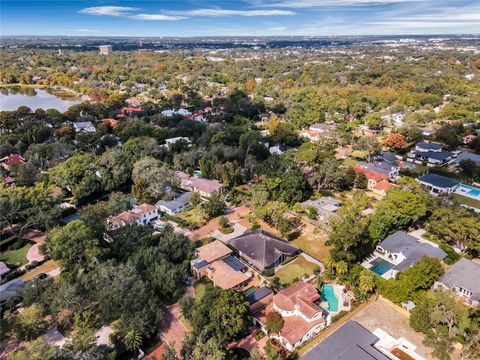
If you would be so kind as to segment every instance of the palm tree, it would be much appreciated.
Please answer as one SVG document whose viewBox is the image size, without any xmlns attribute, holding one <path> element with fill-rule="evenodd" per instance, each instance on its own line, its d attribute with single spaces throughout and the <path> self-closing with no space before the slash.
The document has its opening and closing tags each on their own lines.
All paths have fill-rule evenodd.
<svg viewBox="0 0 480 360">
<path fill-rule="evenodd" d="M 140 347 L 142 343 L 142 335 L 136 330 L 130 330 L 125 335 L 123 340 L 127 350 L 136 353 Z"/>
<path fill-rule="evenodd" d="M 335 264 L 335 269 L 338 276 L 341 276 L 347 273 L 348 271 L 348 264 L 344 261 L 340 261 Z"/>
<path fill-rule="evenodd" d="M 363 294 L 367 294 L 373 291 L 375 287 L 375 279 L 373 273 L 369 271 L 364 271 L 360 274 L 359 281 L 359 289 Z"/>
</svg>

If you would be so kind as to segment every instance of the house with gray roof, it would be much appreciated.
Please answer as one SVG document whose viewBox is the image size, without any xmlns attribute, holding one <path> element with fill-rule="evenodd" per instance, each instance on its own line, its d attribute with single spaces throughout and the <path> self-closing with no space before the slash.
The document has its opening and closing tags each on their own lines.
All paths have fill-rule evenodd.
<svg viewBox="0 0 480 360">
<path fill-rule="evenodd" d="M 454 160 L 454 164 L 457 166 L 459 166 L 461 162 L 462 161 L 466 160 L 470 160 L 476 163 L 477 166 L 480 166 L 480 155 L 472 153 L 464 152 L 463 152 Z"/>
<path fill-rule="evenodd" d="M 395 277 L 401 271 L 414 265 L 419 262 L 421 258 L 425 256 L 438 258 L 442 261 L 447 255 L 444 251 L 440 249 L 437 245 L 422 239 L 417 238 L 402 231 L 399 231 L 389 236 L 376 246 L 376 251 L 389 261 L 393 265 L 391 269 L 383 274 L 382 277 L 387 278 Z"/>
<path fill-rule="evenodd" d="M 92 133 L 96 131 L 95 126 L 90 121 L 87 121 L 83 122 L 77 122 L 73 123 L 74 128 L 76 132 L 85 132 Z"/>
<path fill-rule="evenodd" d="M 462 258 L 449 268 L 438 281 L 435 281 L 434 288 L 442 287 L 449 290 L 453 291 L 468 304 L 472 306 L 476 306 L 480 305 L 480 265 L 472 261 L 465 258 Z"/>
<path fill-rule="evenodd" d="M 323 197 L 313 200 L 308 200 L 301 203 L 302 207 L 315 207 L 318 218 L 323 221 L 327 221 L 331 216 L 335 215 L 337 211 L 343 203 L 341 201 L 335 198 L 331 197 Z"/>
<path fill-rule="evenodd" d="M 3 262 L 0 262 L 0 279 L 1 279 L 10 272 L 10 268 Z"/>
<path fill-rule="evenodd" d="M 374 346 L 381 339 L 353 320 L 350 320 L 339 328 L 324 340 L 299 359 L 302 360 L 321 360 L 325 359 L 332 360 L 389 360 L 389 358 Z"/>
<path fill-rule="evenodd" d="M 433 173 L 429 173 L 424 175 L 417 178 L 416 181 L 422 185 L 426 186 L 429 191 L 431 195 L 445 194 L 449 194 L 455 191 L 460 184 L 457 180 L 447 177 L 439 175 Z"/>
<path fill-rule="evenodd" d="M 159 211 L 166 213 L 170 215 L 175 215 L 186 209 L 190 204 L 190 198 L 193 194 L 190 192 L 186 192 L 173 199 L 169 201 L 161 200 L 155 204 Z"/>
<path fill-rule="evenodd" d="M 239 255 L 261 271 L 275 267 L 290 257 L 297 255 L 300 251 L 299 249 L 286 241 L 267 232 L 261 229 L 249 231 L 244 234 L 230 240 L 229 244 L 236 248 L 239 252 Z"/>
<path fill-rule="evenodd" d="M 2 303 L 10 299 L 10 298 L 14 298 L 20 295 L 24 288 L 24 283 L 18 278 L 15 279 L 10 281 L 4 284 L 0 285 L 0 303 Z"/>
</svg>

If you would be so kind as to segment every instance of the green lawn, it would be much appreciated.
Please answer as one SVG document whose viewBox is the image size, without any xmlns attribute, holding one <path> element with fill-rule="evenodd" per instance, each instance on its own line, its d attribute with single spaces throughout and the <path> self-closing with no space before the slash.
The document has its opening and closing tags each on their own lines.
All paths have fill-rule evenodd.
<svg viewBox="0 0 480 360">
<path fill-rule="evenodd" d="M 32 246 L 32 244 L 27 244 L 27 245 L 17 250 L 9 250 L 1 253 L 0 256 L 0 261 L 5 262 L 8 266 L 8 264 L 13 265 L 20 263 L 23 265 L 28 263 L 26 256 L 29 250 Z"/>
<path fill-rule="evenodd" d="M 475 199 L 470 198 L 459 194 L 453 193 L 455 194 L 452 194 L 453 197 L 458 203 L 463 204 L 469 206 L 476 207 L 474 208 L 480 209 L 480 201 Z"/>
<path fill-rule="evenodd" d="M 294 260 L 289 263 L 284 267 L 277 271 L 276 274 L 279 278 L 281 283 L 286 285 L 292 283 L 295 278 L 302 279 L 306 275 L 308 276 L 312 274 L 317 270 L 318 270 L 318 266 L 308 261 L 301 255 Z"/>
<path fill-rule="evenodd" d="M 202 298 L 205 293 L 206 289 L 206 284 L 201 280 L 199 281 L 198 281 L 194 284 L 195 292 L 195 298 L 198 300 Z"/>
<path fill-rule="evenodd" d="M 190 223 L 193 224 L 200 226 L 205 224 L 205 220 L 200 210 L 196 208 L 192 209 L 184 212 L 178 215 L 178 217 L 184 219 Z"/>
</svg>

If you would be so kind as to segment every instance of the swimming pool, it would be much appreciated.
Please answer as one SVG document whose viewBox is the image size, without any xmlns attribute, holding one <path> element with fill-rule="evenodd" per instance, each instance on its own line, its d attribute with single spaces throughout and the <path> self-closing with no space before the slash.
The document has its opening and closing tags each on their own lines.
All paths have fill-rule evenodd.
<svg viewBox="0 0 480 360">
<path fill-rule="evenodd" d="M 334 293 L 333 285 L 329 284 L 325 284 L 322 288 L 321 297 L 322 300 L 327 302 L 328 304 L 328 309 L 326 310 L 333 311 L 338 311 L 338 301 Z"/>
<path fill-rule="evenodd" d="M 467 185 L 462 184 L 457 188 L 456 192 L 463 195 L 475 198 L 480 199 L 480 189 L 472 187 Z"/>
<path fill-rule="evenodd" d="M 388 271 L 395 265 L 383 259 L 379 258 L 377 258 L 371 262 L 372 266 L 371 265 L 370 270 L 377 274 L 381 276 Z"/>
</svg>

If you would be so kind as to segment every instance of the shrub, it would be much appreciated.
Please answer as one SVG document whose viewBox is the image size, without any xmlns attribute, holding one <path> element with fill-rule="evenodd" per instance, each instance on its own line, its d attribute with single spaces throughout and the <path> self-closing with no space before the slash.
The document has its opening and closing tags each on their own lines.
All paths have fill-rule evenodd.
<svg viewBox="0 0 480 360">
<path fill-rule="evenodd" d="M 251 230 L 253 231 L 258 229 L 261 228 L 260 224 L 256 223 L 254 223 L 253 225 L 252 223 Z"/>
<path fill-rule="evenodd" d="M 263 270 L 261 274 L 266 277 L 270 277 L 275 275 L 275 272 L 273 268 L 269 269 L 267 269 Z"/>
<path fill-rule="evenodd" d="M 341 311 L 332 317 L 332 324 L 336 322 L 343 317 L 348 314 L 348 312 L 344 310 Z"/>
<path fill-rule="evenodd" d="M 268 332 L 277 333 L 279 333 L 283 327 L 284 323 L 284 321 L 280 314 L 274 311 L 273 311 L 269 313 L 268 313 L 266 318 L 266 322 L 265 326 Z"/>
<path fill-rule="evenodd" d="M 261 339 L 266 336 L 264 332 L 263 331 L 259 331 L 255 336 L 255 338 L 258 342 Z"/>
</svg>

